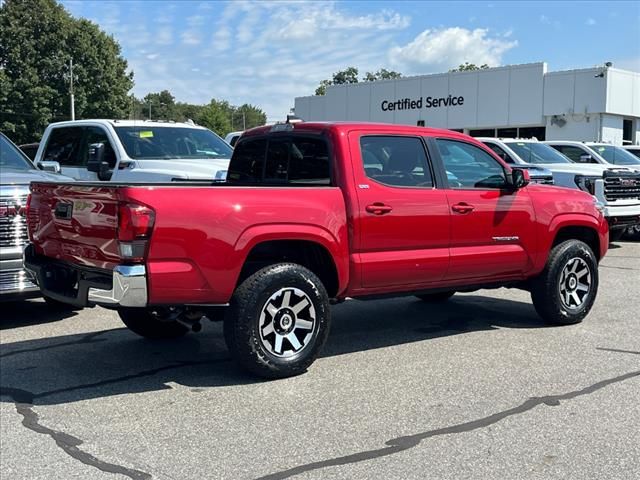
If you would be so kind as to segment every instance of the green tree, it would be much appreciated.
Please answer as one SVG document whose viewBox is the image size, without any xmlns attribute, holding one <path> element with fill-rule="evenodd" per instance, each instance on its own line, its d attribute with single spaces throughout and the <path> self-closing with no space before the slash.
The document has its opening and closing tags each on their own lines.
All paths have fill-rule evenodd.
<svg viewBox="0 0 640 480">
<path fill-rule="evenodd" d="M 142 109 L 140 118 L 147 119 L 181 121 L 183 120 L 176 105 L 175 98 L 168 90 L 164 90 L 158 93 L 149 93 L 142 99 L 141 103 Z"/>
<path fill-rule="evenodd" d="M 266 124 L 266 114 L 258 107 L 248 104 L 244 104 L 239 107 L 233 108 L 232 115 L 232 119 L 233 121 L 231 125 L 232 130 L 236 130 L 247 129 Z"/>
<path fill-rule="evenodd" d="M 231 131 L 231 107 L 227 101 L 220 101 L 212 99 L 209 104 L 203 107 L 198 118 L 193 120 L 198 124 L 204 126 L 217 133 L 218 135 L 223 136 Z"/>
<path fill-rule="evenodd" d="M 334 73 L 331 79 L 322 80 L 315 91 L 315 95 L 325 95 L 327 87 L 332 85 L 349 84 L 359 83 L 358 74 L 358 69 L 354 67 L 348 67 L 347 69 Z M 391 79 L 401 78 L 403 74 L 382 68 L 375 72 L 367 72 L 361 81 L 371 81 Z"/>
<path fill-rule="evenodd" d="M 402 77 L 402 74 L 398 72 L 388 70 L 383 67 L 374 73 L 370 72 L 366 72 L 365 76 L 362 81 L 372 81 L 392 79 L 397 79 Z"/>
<path fill-rule="evenodd" d="M 486 69 L 490 68 L 487 64 L 483 64 L 479 66 L 476 65 L 472 63 L 466 62 L 464 64 L 460 64 L 457 68 L 451 69 L 450 68 L 449 72 L 468 71 L 473 71 Z"/>
<path fill-rule="evenodd" d="M 103 118 L 122 118 L 130 111 L 131 103 L 128 93 L 133 85 L 133 73 L 127 73 L 127 63 L 121 55 L 120 47 L 113 38 L 100 30 L 96 24 L 84 19 L 75 19 L 60 5 L 54 0 L 5 0 L 0 7 L 0 129 L 19 144 L 39 139 L 46 125 L 52 121 L 66 120 L 70 118 L 69 75 L 69 60 L 74 61 L 74 85 L 76 118 L 98 117 Z"/>
</svg>

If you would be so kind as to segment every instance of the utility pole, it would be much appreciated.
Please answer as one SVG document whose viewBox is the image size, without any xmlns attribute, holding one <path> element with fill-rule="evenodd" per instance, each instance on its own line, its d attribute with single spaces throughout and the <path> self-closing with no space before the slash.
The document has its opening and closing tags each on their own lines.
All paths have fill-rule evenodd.
<svg viewBox="0 0 640 480">
<path fill-rule="evenodd" d="M 243 131 L 246 130 L 246 119 L 244 109 L 242 113 L 243 119 Z"/>
<path fill-rule="evenodd" d="M 75 104 L 74 100 L 73 79 L 73 61 L 71 58 L 70 63 L 70 110 L 71 120 L 74 121 L 75 119 Z"/>
</svg>

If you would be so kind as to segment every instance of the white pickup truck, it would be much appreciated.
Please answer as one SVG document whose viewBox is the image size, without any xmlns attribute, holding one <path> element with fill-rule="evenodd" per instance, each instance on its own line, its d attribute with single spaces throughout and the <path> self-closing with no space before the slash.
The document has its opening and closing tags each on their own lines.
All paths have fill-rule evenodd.
<svg viewBox="0 0 640 480">
<path fill-rule="evenodd" d="M 189 123 L 162 122 L 135 120 L 78 120 L 50 124 L 46 129 L 35 157 L 35 164 L 45 170 L 59 172 L 74 179 L 86 181 L 141 182 L 165 182 L 225 179 L 232 148 L 218 136 L 206 128 Z"/>
<path fill-rule="evenodd" d="M 640 223 L 640 173 L 627 166 L 604 163 L 574 163 L 568 158 L 547 144 L 530 139 L 478 138 L 486 145 L 507 162 L 513 164 L 526 163 L 544 167 L 553 172 L 554 185 L 583 190 L 592 194 L 604 206 L 604 213 L 610 227 L 610 238 L 615 241 L 621 238 L 627 229 L 633 232 Z"/>
</svg>

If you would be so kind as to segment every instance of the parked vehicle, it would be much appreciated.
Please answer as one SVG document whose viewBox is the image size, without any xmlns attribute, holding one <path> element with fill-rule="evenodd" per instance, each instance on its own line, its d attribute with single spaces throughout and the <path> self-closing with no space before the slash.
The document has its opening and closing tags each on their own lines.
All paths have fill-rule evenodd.
<svg viewBox="0 0 640 480">
<path fill-rule="evenodd" d="M 32 185 L 28 217 L 31 242 L 25 253 L 27 267 L 36 276 L 43 291 L 61 301 L 82 307 L 97 304 L 117 309 L 122 321 L 133 331 L 147 338 L 172 338 L 200 328 L 202 316 L 217 319 L 223 310 L 225 339 L 233 355 L 245 369 L 265 377 L 284 377 L 301 373 L 316 359 L 327 337 L 331 320 L 330 305 L 350 297 L 363 299 L 388 295 L 415 295 L 427 302 L 448 300 L 455 292 L 506 286 L 529 290 L 537 313 L 553 324 L 579 323 L 590 311 L 598 290 L 598 263 L 608 249 L 608 225 L 595 199 L 585 192 L 545 185 L 529 185 L 528 171 L 506 165 L 480 142 L 456 132 L 408 126 L 358 123 L 300 123 L 262 127 L 245 132 L 234 150 L 226 184 L 136 185 L 87 182 L 63 186 L 41 182 Z"/>
<path fill-rule="evenodd" d="M 605 143 L 591 142 L 567 141 L 546 141 L 546 143 L 566 156 L 573 162 L 578 163 L 624 166 L 640 172 L 640 159 L 621 147 Z"/>
<path fill-rule="evenodd" d="M 23 251 L 28 241 L 25 211 L 30 182 L 35 180 L 60 182 L 72 179 L 37 170 L 31 162 L 4 134 L 0 133 L 0 301 L 39 296 L 39 289 L 23 268 L 22 259 Z"/>
<path fill-rule="evenodd" d="M 496 143 L 505 140 L 510 140 L 506 139 L 489 137 L 475 137 L 487 146 L 503 160 L 508 163 L 517 164 L 518 168 L 528 169 L 531 180 L 531 183 L 536 183 L 553 185 L 555 183 L 553 179 L 553 172 L 551 171 L 541 164 L 537 165 L 530 163 L 528 163 L 516 156 L 511 157 Z"/>
<path fill-rule="evenodd" d="M 20 150 L 32 161 L 36 159 L 35 158 L 39 145 L 39 141 L 34 143 L 24 144 L 19 146 Z"/>
<path fill-rule="evenodd" d="M 605 163 L 574 163 L 559 151 L 546 144 L 533 139 L 508 139 L 482 138 L 483 142 L 508 163 L 518 165 L 529 163 L 536 165 L 543 165 L 551 171 L 556 185 L 587 191 L 596 197 L 604 207 L 604 213 L 610 225 L 610 239 L 614 241 L 620 239 L 628 228 L 633 228 L 640 224 L 640 175 L 629 168 L 616 166 Z"/>
<path fill-rule="evenodd" d="M 235 146 L 236 143 L 244 131 L 234 131 L 236 132 L 231 132 L 227 134 L 224 140 L 231 146 Z"/>
<path fill-rule="evenodd" d="M 623 147 L 626 150 L 637 157 L 640 158 L 640 145 L 628 145 Z"/>
<path fill-rule="evenodd" d="M 80 120 L 50 124 L 46 129 L 36 156 L 36 164 L 43 162 L 57 162 L 64 174 L 79 180 L 125 182 L 172 182 L 189 180 L 206 181 L 225 178 L 232 149 L 221 138 L 206 128 L 189 123 L 184 123 L 126 120 Z"/>
</svg>

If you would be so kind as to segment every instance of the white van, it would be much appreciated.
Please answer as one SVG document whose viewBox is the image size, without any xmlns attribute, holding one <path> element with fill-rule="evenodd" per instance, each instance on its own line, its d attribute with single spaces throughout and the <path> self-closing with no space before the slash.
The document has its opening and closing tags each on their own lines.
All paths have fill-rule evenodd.
<svg viewBox="0 0 640 480">
<path fill-rule="evenodd" d="M 78 180 L 88 181 L 139 182 L 165 182 L 195 180 L 225 180 L 232 149 L 225 141 L 208 129 L 189 123 L 162 122 L 135 120 L 79 120 L 51 124 L 46 129 L 35 157 L 35 163 Z"/>
</svg>

